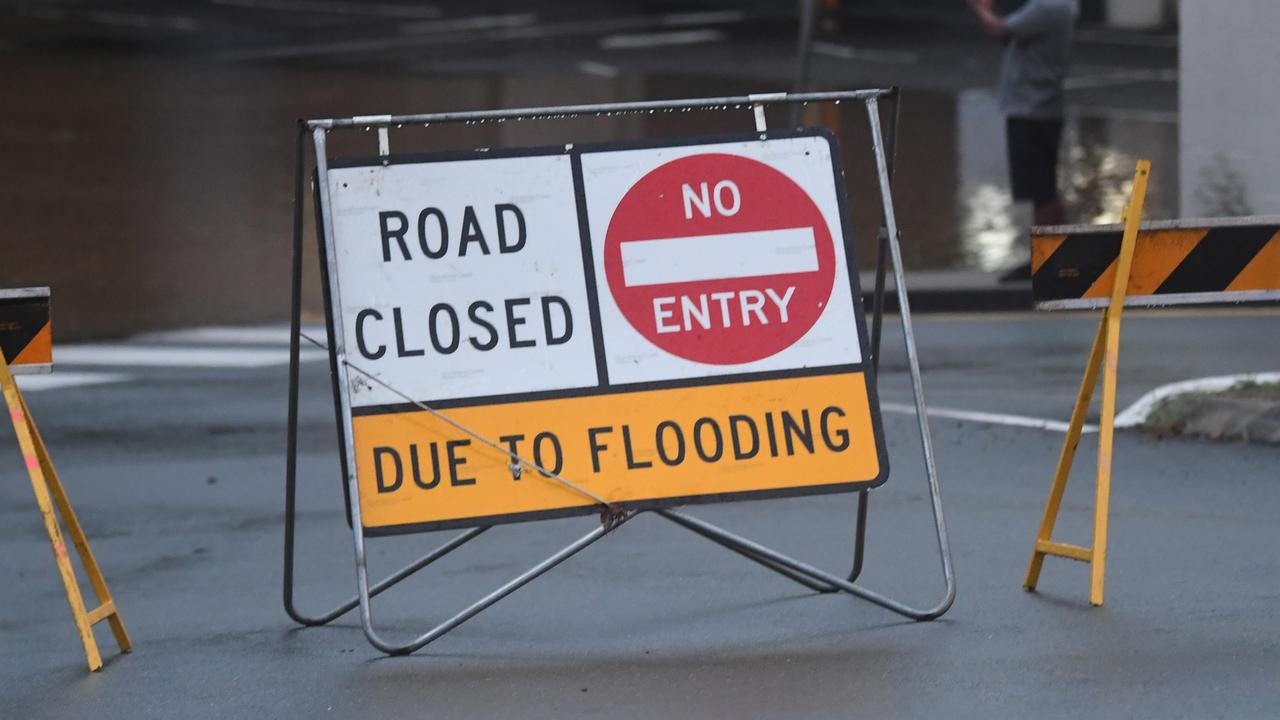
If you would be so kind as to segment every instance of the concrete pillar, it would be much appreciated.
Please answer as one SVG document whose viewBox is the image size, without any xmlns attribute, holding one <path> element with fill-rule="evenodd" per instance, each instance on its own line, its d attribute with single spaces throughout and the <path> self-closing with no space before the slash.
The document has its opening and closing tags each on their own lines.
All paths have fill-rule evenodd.
<svg viewBox="0 0 1280 720">
<path fill-rule="evenodd" d="M 1245 214 L 1280 214 L 1280 134 L 1276 129 L 1276 118 L 1280 117 L 1280 94 L 1275 91 L 1276 78 L 1280 78 L 1280 54 L 1276 50 L 1275 28 L 1280 28 L 1280 3 L 1275 0 L 1182 0 L 1180 11 L 1180 118 L 1181 204 L 1183 216 L 1219 216 Z"/>
</svg>

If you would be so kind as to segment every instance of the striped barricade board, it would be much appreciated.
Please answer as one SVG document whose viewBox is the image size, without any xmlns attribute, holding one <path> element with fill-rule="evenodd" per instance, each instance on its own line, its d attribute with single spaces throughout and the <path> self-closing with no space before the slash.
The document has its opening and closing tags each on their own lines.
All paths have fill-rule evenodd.
<svg viewBox="0 0 1280 720">
<path fill-rule="evenodd" d="M 50 296 L 49 287 L 32 287 L 34 288 L 0 289 L 0 349 L 13 374 L 50 372 L 52 368 L 52 354 Z"/>
<path fill-rule="evenodd" d="M 1280 299 L 1280 216 L 1143 222 L 1136 243 L 1125 305 L 1143 307 L 1184 304 L 1233 303 Z M 1122 225 L 1033 227 L 1032 231 L 1032 290 L 1037 310 L 1101 308 L 1109 303 L 1121 243 Z"/>
</svg>

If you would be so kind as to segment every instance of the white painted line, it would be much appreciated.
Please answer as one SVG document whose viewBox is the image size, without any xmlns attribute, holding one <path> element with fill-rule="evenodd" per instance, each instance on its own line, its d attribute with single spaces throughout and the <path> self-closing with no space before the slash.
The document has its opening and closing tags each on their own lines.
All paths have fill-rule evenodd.
<svg viewBox="0 0 1280 720">
<path fill-rule="evenodd" d="M 1146 82 L 1173 83 L 1178 81 L 1178 71 L 1173 69 L 1107 69 L 1093 74 L 1081 75 L 1066 78 L 1063 82 L 1064 87 L 1069 90 L 1088 89 Z"/>
<path fill-rule="evenodd" d="M 346 53 L 379 52 L 416 47 L 435 42 L 461 43 L 469 40 L 468 32 L 501 30 L 514 31 L 533 24 L 538 16 L 532 13 L 513 13 L 500 15 L 404 23 L 399 27 L 400 35 L 375 38 L 236 50 L 215 54 L 214 59 L 229 61 L 243 61 L 277 59 Z"/>
<path fill-rule="evenodd" d="M 578 64 L 578 68 L 582 73 L 593 76 L 611 79 L 619 76 L 620 70 L 615 66 L 603 63 L 588 60 L 584 60 Z"/>
<path fill-rule="evenodd" d="M 451 18 L 415 23 L 407 23 L 400 26 L 400 33 L 406 35 L 435 35 L 445 33 L 451 33 L 527 27 L 535 23 L 538 18 L 537 13 L 507 13 L 494 15 L 482 15 L 458 18 Z"/>
<path fill-rule="evenodd" d="M 182 32 L 193 32 L 201 29 L 201 23 L 194 18 L 178 16 L 158 16 L 135 13 L 103 11 L 92 11 L 84 14 L 83 18 L 91 22 L 109 26 L 124 27 L 149 30 L 154 29 L 168 30 Z"/>
<path fill-rule="evenodd" d="M 0 289 L 0 299 L 48 298 L 50 293 L 48 285 L 40 287 L 31 287 L 8 289 Z"/>
<path fill-rule="evenodd" d="M 1181 394 L 1192 393 L 1217 392 L 1227 390 L 1239 384 L 1248 382 L 1261 383 L 1280 383 L 1280 372 L 1263 372 L 1199 378 L 1160 386 L 1143 395 L 1140 399 L 1118 414 L 1115 419 L 1115 427 L 1136 427 L 1142 425 L 1156 406 L 1164 400 Z"/>
<path fill-rule="evenodd" d="M 145 367 L 232 368 L 251 368 L 285 364 L 289 361 L 288 349 L 258 349 L 156 346 L 123 344 L 78 344 L 54 347 L 54 365 Z M 303 350 L 300 361 L 305 362 L 327 359 L 328 354 L 317 350 Z"/>
<path fill-rule="evenodd" d="M 844 60 L 859 60 L 873 62 L 900 64 L 917 64 L 919 60 L 919 54 L 908 51 L 900 51 L 865 49 L 855 48 L 828 42 L 816 41 L 812 43 L 812 51 L 817 54 Z"/>
<path fill-rule="evenodd" d="M 637 49 L 716 42 L 724 40 L 725 35 L 722 31 L 714 29 L 704 29 L 656 33 L 634 34 L 622 34 L 606 36 L 600 42 L 600 48 L 608 50 Z"/>
<path fill-rule="evenodd" d="M 37 392 L 75 387 L 121 382 L 130 379 L 126 375 L 114 373 L 82 372 L 60 372 L 56 374 L 38 375 L 24 375 L 16 378 L 18 386 L 25 392 Z"/>
<path fill-rule="evenodd" d="M 742 10 L 725 10 L 723 11 L 713 11 L 674 13 L 661 16 L 658 20 L 662 26 L 675 27 L 701 24 L 706 25 L 735 23 L 744 21 L 748 14 Z"/>
<path fill-rule="evenodd" d="M 143 342 L 172 343 L 249 345 L 253 344 L 274 345 L 288 345 L 290 341 L 290 327 L 286 325 L 267 325 L 265 326 L 209 326 L 141 334 L 134 339 Z M 304 325 L 301 329 L 303 333 L 315 337 L 322 337 L 326 335 L 325 327 L 317 325 Z"/>
<path fill-rule="evenodd" d="M 1028 416 L 960 410 L 935 406 L 928 408 L 928 415 L 932 417 L 1036 429 L 1066 433 L 1070 424 L 1062 421 Z M 916 415 L 915 405 L 896 403 L 880 402 L 881 411 L 895 414 Z M 1096 433 L 1099 427 L 1095 425 L 1085 424 L 1082 429 L 1082 434 Z"/>
<path fill-rule="evenodd" d="M 783 229 L 637 241 L 622 243 L 621 252 L 625 285 L 630 287 L 716 279 L 741 278 L 816 271 L 818 266 L 815 238 L 811 227 Z"/>
<path fill-rule="evenodd" d="M 440 17 L 441 11 L 437 6 L 364 2 L 351 2 L 340 0 L 211 0 L 214 5 L 232 6 L 271 11 L 319 13 L 368 17 L 372 16 L 390 18 L 413 19 L 426 19 Z"/>
</svg>

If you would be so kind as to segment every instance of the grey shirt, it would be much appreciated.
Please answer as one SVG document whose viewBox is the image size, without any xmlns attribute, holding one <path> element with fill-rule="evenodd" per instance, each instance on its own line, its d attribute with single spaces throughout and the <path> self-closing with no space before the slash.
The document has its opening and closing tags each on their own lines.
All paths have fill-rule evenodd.
<svg viewBox="0 0 1280 720">
<path fill-rule="evenodd" d="M 1002 19 L 1010 32 L 1002 63 L 999 90 L 1000 107 L 1007 116 L 1052 119 L 1062 117 L 1064 109 L 1063 83 L 1068 67 L 1072 30 L 1078 11 L 1077 0 L 1029 0 L 1018 9 Z"/>
</svg>

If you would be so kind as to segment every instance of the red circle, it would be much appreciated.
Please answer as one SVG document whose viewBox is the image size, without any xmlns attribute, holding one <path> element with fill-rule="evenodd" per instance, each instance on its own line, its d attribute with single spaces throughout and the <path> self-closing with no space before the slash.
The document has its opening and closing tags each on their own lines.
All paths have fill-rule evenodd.
<svg viewBox="0 0 1280 720">
<path fill-rule="evenodd" d="M 606 230 L 603 262 L 608 286 L 621 312 L 639 333 L 663 350 L 690 361 L 719 365 L 746 363 L 771 357 L 794 344 L 813 326 L 829 301 L 835 277 L 835 253 L 831 235 L 820 209 L 798 184 L 768 164 L 740 156 L 720 153 L 692 155 L 663 164 L 642 177 L 621 199 Z M 652 284 L 654 276 L 627 285 L 621 252 L 625 243 L 785 229 L 812 229 L 817 268 L 804 271 L 742 277 L 722 277 Z M 714 274 L 733 264 L 733 257 L 681 257 L 676 273 Z M 726 181 L 737 189 L 737 205 L 731 188 Z M 686 199 L 686 184 L 694 199 Z"/>
</svg>

